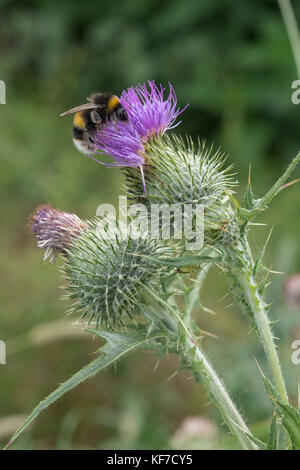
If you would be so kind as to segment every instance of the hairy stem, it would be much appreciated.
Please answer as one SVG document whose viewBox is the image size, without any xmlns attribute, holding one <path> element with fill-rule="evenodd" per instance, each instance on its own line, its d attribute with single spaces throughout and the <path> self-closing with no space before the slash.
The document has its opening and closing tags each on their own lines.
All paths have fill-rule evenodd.
<svg viewBox="0 0 300 470">
<path fill-rule="evenodd" d="M 253 442 L 251 433 L 228 393 L 223 383 L 212 366 L 207 359 L 194 338 L 189 328 L 185 322 L 184 317 L 186 313 L 182 316 L 177 309 L 158 296 L 158 295 L 146 286 L 144 286 L 146 290 L 153 300 L 165 308 L 177 321 L 177 329 L 182 331 L 184 338 L 183 344 L 179 347 L 178 352 L 187 366 L 193 370 L 194 374 L 202 380 L 207 388 L 210 396 L 222 415 L 224 420 L 231 431 L 236 437 L 244 449 L 253 450 L 257 450 L 258 446 Z"/>
<path fill-rule="evenodd" d="M 228 273 L 234 285 L 238 300 L 242 301 L 246 308 L 246 312 L 250 318 L 253 325 L 263 346 L 278 394 L 284 403 L 288 404 L 288 397 L 281 369 L 272 331 L 266 308 L 267 307 L 259 291 L 259 285 L 253 273 L 254 266 L 248 251 L 248 244 L 239 243 L 239 245 L 231 249 Z"/>
<path fill-rule="evenodd" d="M 264 349 L 268 363 L 278 395 L 283 403 L 288 404 L 289 400 L 280 364 L 276 346 L 264 300 L 259 291 L 259 286 L 255 278 L 252 274 L 253 268 L 252 256 L 249 255 L 249 247 L 247 242 L 246 247 L 247 252 L 243 252 L 242 243 L 239 248 L 239 262 L 243 256 L 243 267 L 233 268 L 230 273 L 230 278 L 234 280 L 235 287 L 238 287 L 238 299 L 244 303 L 248 315 Z M 291 441 L 287 430 L 285 433 L 286 438 L 287 448 L 291 450 Z M 248 263 L 248 269 L 246 267 Z"/>
<path fill-rule="evenodd" d="M 257 286 L 254 281 L 254 279 L 240 272 L 237 276 L 242 292 L 243 291 L 245 298 L 249 305 L 253 314 L 253 318 L 257 329 L 260 340 L 264 348 L 271 372 L 272 372 L 276 388 L 280 397 L 284 403 L 288 403 L 288 397 L 280 365 L 273 334 L 270 325 L 268 315 L 264 307 L 264 303 L 258 292 Z"/>
<path fill-rule="evenodd" d="M 200 376 L 206 387 L 211 398 L 220 411 L 227 426 L 236 437 L 244 449 L 253 450 L 257 450 L 258 448 L 256 444 L 250 439 L 251 433 L 228 393 L 223 383 L 212 366 L 209 362 L 200 348 L 195 342 L 190 333 L 186 332 L 186 341 L 187 349 L 190 348 L 190 349 L 182 353 L 183 358 L 190 366 Z"/>
</svg>

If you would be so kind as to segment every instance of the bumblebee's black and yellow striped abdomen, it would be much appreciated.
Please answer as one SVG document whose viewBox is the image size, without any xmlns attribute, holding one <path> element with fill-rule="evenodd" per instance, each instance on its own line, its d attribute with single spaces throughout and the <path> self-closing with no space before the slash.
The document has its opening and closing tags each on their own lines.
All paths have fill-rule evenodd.
<svg viewBox="0 0 300 470">
<path fill-rule="evenodd" d="M 73 132 L 72 130 L 73 137 L 73 141 L 77 149 L 82 152 L 88 154 L 93 151 L 93 141 L 92 136 L 97 130 L 97 124 L 93 123 L 90 117 L 90 111 L 88 110 L 86 111 L 76 112 L 74 116 L 73 127 Z"/>
</svg>

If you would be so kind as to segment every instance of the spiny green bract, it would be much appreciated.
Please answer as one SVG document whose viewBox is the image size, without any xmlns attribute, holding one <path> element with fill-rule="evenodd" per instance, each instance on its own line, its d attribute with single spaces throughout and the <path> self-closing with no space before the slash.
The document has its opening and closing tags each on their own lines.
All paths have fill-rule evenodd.
<svg viewBox="0 0 300 470">
<path fill-rule="evenodd" d="M 176 135 L 172 135 L 150 140 L 147 149 L 145 171 L 146 194 L 144 194 L 143 186 L 138 169 L 127 168 L 125 171 L 127 178 L 126 188 L 132 199 L 149 204 L 153 203 L 158 204 L 164 203 L 173 204 L 177 203 L 182 204 L 202 204 L 207 208 L 219 203 L 230 191 L 235 182 L 230 172 L 231 167 L 224 168 L 225 156 L 219 151 L 214 152 L 212 147 L 206 147 L 205 143 L 199 141 L 196 149 L 192 140 L 188 137 L 186 142 Z"/>
<path fill-rule="evenodd" d="M 196 147 L 190 138 L 185 142 L 182 138 L 172 135 L 150 140 L 147 147 L 146 162 L 144 169 L 146 189 L 145 195 L 143 185 L 138 169 L 130 168 L 125 169 L 126 179 L 126 190 L 132 201 L 143 203 L 149 208 L 153 205 L 175 204 L 180 206 L 184 213 L 184 205 L 190 205 L 194 215 L 197 205 L 203 206 L 204 212 L 204 229 L 207 243 L 212 243 L 211 239 L 216 239 L 213 230 L 222 230 L 228 218 L 228 210 L 229 196 L 232 192 L 233 187 L 236 183 L 230 171 L 232 167 L 225 167 L 225 157 L 219 150 L 214 151 L 212 147 L 206 147 L 205 143 L 199 141 Z"/>
<path fill-rule="evenodd" d="M 159 277 L 166 269 L 143 257 L 143 255 L 155 257 L 171 253 L 166 246 L 149 239 L 135 239 L 128 237 L 124 239 L 120 230 L 117 226 L 115 231 L 106 236 L 94 226 L 75 241 L 69 251 L 64 269 L 64 275 L 68 282 L 67 290 L 71 298 L 76 300 L 71 311 L 82 311 L 82 318 L 89 315 L 89 323 L 95 322 L 97 327 L 102 325 L 107 329 L 113 329 L 117 326 L 124 326 L 126 318 L 131 318 L 140 312 L 140 307 L 143 303 L 143 285 L 151 286 L 158 282 Z"/>
</svg>

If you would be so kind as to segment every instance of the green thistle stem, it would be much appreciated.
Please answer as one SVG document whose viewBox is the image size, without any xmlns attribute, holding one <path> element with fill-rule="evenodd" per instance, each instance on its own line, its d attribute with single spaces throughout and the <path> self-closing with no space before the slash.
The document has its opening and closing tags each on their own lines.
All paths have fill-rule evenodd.
<svg viewBox="0 0 300 470">
<path fill-rule="evenodd" d="M 231 254 L 231 261 L 235 260 L 237 267 L 232 267 L 235 263 L 231 264 L 231 268 L 227 273 L 233 282 L 234 287 L 238 287 L 238 299 L 244 303 L 248 315 L 264 349 L 270 370 L 272 374 L 278 395 L 284 404 L 288 404 L 289 400 L 278 356 L 273 334 L 271 328 L 270 321 L 266 309 L 266 305 L 259 291 L 258 283 L 252 273 L 254 268 L 250 248 L 246 239 L 245 246 L 240 243 L 235 252 Z M 291 450 L 291 441 L 287 430 L 285 433 L 286 438 L 287 448 Z"/>
<path fill-rule="evenodd" d="M 244 303 L 247 313 L 251 320 L 254 327 L 263 346 L 278 394 L 283 402 L 288 404 L 288 397 L 280 365 L 275 343 L 266 309 L 266 305 L 260 293 L 258 284 L 253 273 L 254 266 L 249 251 L 248 243 L 246 241 L 244 246 L 243 242 L 231 249 L 231 252 L 227 252 L 229 255 L 229 269 L 227 273 L 233 282 L 234 287 L 238 287 L 238 299 Z"/>
<path fill-rule="evenodd" d="M 238 440 L 243 448 L 247 450 L 258 450 L 257 445 L 248 437 L 252 435 L 229 395 L 224 385 L 214 369 L 205 356 L 203 352 L 192 337 L 190 332 L 186 332 L 186 344 L 188 350 L 182 353 L 183 358 L 195 372 L 195 368 L 197 368 L 196 373 L 200 375 L 200 379 L 205 385 L 211 398 L 221 413 L 228 427 Z"/>
<path fill-rule="evenodd" d="M 184 320 L 183 316 L 177 312 L 176 307 L 174 308 L 161 298 L 154 292 L 146 286 L 144 286 L 145 290 L 152 298 L 156 302 L 165 308 L 177 321 L 177 328 L 182 331 L 181 341 L 181 345 L 178 345 L 178 353 L 181 355 L 184 362 L 205 385 L 211 398 L 221 413 L 228 427 L 236 437 L 240 443 L 243 449 L 252 450 L 258 450 L 258 446 L 253 442 L 251 433 L 228 393 L 223 383 L 194 338 L 192 333 Z"/>
<path fill-rule="evenodd" d="M 249 276 L 241 272 L 236 274 L 240 286 L 245 298 L 249 305 L 253 314 L 253 318 L 257 329 L 260 340 L 264 348 L 270 369 L 273 375 L 275 384 L 279 395 L 284 403 L 288 403 L 288 397 L 280 365 L 273 334 L 270 325 L 269 319 L 264 307 L 264 302 L 258 292 L 258 288 L 253 277 Z"/>
<path fill-rule="evenodd" d="M 297 23 L 290 0 L 278 0 L 279 5 L 283 18 L 289 38 L 293 55 L 299 79 L 300 79 L 300 36 L 298 28 Z"/>
<path fill-rule="evenodd" d="M 276 182 L 272 187 L 259 202 L 258 207 L 262 209 L 266 207 L 272 200 L 281 190 L 282 189 L 284 184 L 288 179 L 299 163 L 300 161 L 300 152 L 298 152 L 286 169 L 282 175 Z"/>
</svg>

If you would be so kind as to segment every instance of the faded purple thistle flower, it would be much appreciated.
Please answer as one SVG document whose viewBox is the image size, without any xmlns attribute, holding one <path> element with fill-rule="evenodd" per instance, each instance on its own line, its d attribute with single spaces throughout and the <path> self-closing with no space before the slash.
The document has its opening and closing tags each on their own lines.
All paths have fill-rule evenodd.
<svg viewBox="0 0 300 470">
<path fill-rule="evenodd" d="M 49 257 L 50 262 L 54 261 L 59 253 L 66 253 L 67 249 L 74 239 L 81 235 L 84 230 L 88 229 L 88 225 L 80 219 L 77 215 L 54 209 L 49 205 L 42 205 L 37 207 L 30 217 L 30 227 L 37 241 L 37 247 L 45 250 L 43 261 Z"/>
<path fill-rule="evenodd" d="M 115 166 L 140 167 L 143 176 L 143 166 L 146 162 L 146 146 L 150 138 L 162 136 L 168 130 L 176 127 L 179 123 L 175 124 L 177 117 L 185 110 L 177 108 L 177 99 L 173 87 L 169 84 L 169 96 L 164 100 L 164 89 L 161 85 L 157 86 L 154 81 L 148 81 L 148 88 L 145 83 L 122 92 L 120 102 L 127 114 L 128 118 L 128 122 L 107 122 L 102 131 L 97 134 L 94 139 L 96 149 L 109 155 L 117 162 Z"/>
</svg>

